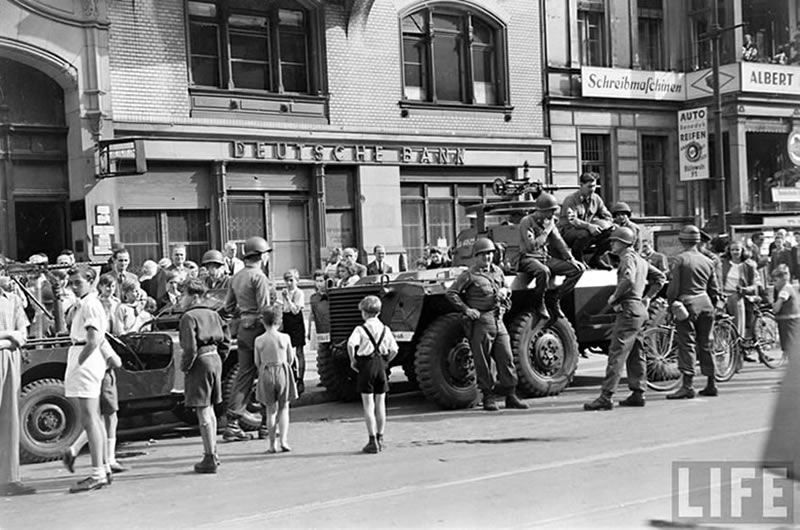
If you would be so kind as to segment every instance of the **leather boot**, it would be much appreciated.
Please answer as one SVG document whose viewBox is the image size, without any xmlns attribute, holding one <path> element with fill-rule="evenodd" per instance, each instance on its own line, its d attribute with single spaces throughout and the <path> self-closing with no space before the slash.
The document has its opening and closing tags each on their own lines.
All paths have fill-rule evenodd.
<svg viewBox="0 0 800 530">
<path fill-rule="evenodd" d="M 560 293 L 558 289 L 550 289 L 545 292 L 544 303 L 551 318 L 555 320 L 559 318 L 565 318 L 565 316 L 561 309 L 559 299 L 560 301 Z"/>
<path fill-rule="evenodd" d="M 238 422 L 238 418 L 229 417 L 227 423 L 225 431 L 223 433 L 223 440 L 227 442 L 247 441 L 250 440 L 250 436 L 241 428 Z"/>
<path fill-rule="evenodd" d="M 505 405 L 507 409 L 527 409 L 530 407 L 526 403 L 522 402 L 514 392 L 512 392 L 506 396 Z"/>
<path fill-rule="evenodd" d="M 217 471 L 218 465 L 214 454 L 205 454 L 201 462 L 194 465 L 194 470 L 196 473 L 207 474 L 215 474 Z"/>
<path fill-rule="evenodd" d="M 370 454 L 377 454 L 380 450 L 375 436 L 369 436 L 368 443 L 362 448 L 362 452 Z"/>
<path fill-rule="evenodd" d="M 610 397 L 605 394 L 601 394 L 599 397 L 592 401 L 584 404 L 583 408 L 587 411 L 605 411 L 613 409 L 613 403 L 610 398 Z"/>
<path fill-rule="evenodd" d="M 645 399 L 643 393 L 640 391 L 633 391 L 630 396 L 623 400 L 619 402 L 619 405 L 623 407 L 645 407 Z"/>
<path fill-rule="evenodd" d="M 483 397 L 483 409 L 486 411 L 498 411 L 499 408 L 495 401 L 493 395 L 486 393 Z"/>
<path fill-rule="evenodd" d="M 714 397 L 718 396 L 718 389 L 716 385 L 716 382 L 713 376 L 709 376 L 706 387 L 703 390 L 699 391 L 699 394 L 706 397 Z"/>
<path fill-rule="evenodd" d="M 693 386 L 693 376 L 683 374 L 683 379 L 682 386 L 675 392 L 667 395 L 666 398 L 671 400 L 676 399 L 691 399 L 695 397 L 695 392 Z"/>
</svg>

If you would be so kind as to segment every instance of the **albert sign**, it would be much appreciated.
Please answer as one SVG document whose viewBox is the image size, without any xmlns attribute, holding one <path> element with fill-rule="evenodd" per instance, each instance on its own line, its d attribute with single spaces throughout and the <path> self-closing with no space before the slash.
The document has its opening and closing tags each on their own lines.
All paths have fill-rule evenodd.
<svg viewBox="0 0 800 530">
<path fill-rule="evenodd" d="M 707 115 L 706 106 L 678 112 L 679 161 L 681 181 L 692 181 L 708 179 L 709 175 Z"/>
</svg>

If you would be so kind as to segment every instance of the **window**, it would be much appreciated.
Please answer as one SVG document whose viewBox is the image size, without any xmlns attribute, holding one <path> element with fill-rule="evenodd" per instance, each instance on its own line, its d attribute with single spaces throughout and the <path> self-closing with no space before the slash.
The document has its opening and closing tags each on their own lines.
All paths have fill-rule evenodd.
<svg viewBox="0 0 800 530">
<path fill-rule="evenodd" d="M 665 177 L 666 149 L 666 137 L 660 136 L 642 136 L 642 188 L 643 210 L 645 216 L 666 216 L 671 215 L 669 210 L 670 196 L 670 190 Z"/>
<path fill-rule="evenodd" d="M 661 4 L 662 0 L 638 0 L 638 50 L 640 67 L 644 70 L 662 70 L 664 66 L 663 39 L 663 9 Z"/>
<path fill-rule="evenodd" d="M 171 247 L 176 244 L 186 245 L 187 259 L 200 263 L 203 253 L 210 248 L 209 219 L 209 210 L 167 210 L 163 211 L 147 210 L 119 210 L 120 238 L 130 252 L 132 265 L 139 267 L 147 258 L 156 261 L 164 256 L 170 256 Z"/>
<path fill-rule="evenodd" d="M 605 11 L 603 2 L 593 1 L 583 1 L 579 3 L 578 19 L 579 59 L 581 65 L 594 66 L 607 66 L 605 26 Z"/>
<path fill-rule="evenodd" d="M 401 209 L 403 236 L 403 244 L 407 253 L 408 263 L 412 264 L 425 253 L 425 249 L 430 246 L 454 246 L 457 233 L 472 226 L 471 219 L 467 216 L 466 208 L 471 205 L 489 202 L 493 199 L 490 185 L 476 184 L 429 184 L 405 183 L 401 186 Z"/>
<path fill-rule="evenodd" d="M 712 67 L 712 50 L 711 41 L 707 36 L 712 24 L 713 12 L 712 5 L 716 2 L 718 9 L 717 13 L 719 25 L 723 28 L 733 24 L 729 19 L 726 2 L 711 0 L 691 0 L 689 8 L 689 29 L 691 57 L 688 58 L 687 70 L 695 71 Z M 734 31 L 723 31 L 720 40 L 720 64 L 727 64 L 736 60 L 737 54 L 734 49 Z"/>
<path fill-rule="evenodd" d="M 303 8 L 298 2 L 286 0 L 267 2 L 252 0 L 221 0 L 199 1 L 189 0 L 187 6 L 188 16 L 191 84 L 196 87 L 262 91 L 276 93 L 316 93 L 319 84 L 313 72 L 310 50 L 315 41 L 314 32 L 317 22 L 316 13 Z"/>
<path fill-rule="evenodd" d="M 325 215 L 326 243 L 328 247 L 357 247 L 356 229 L 355 194 L 353 171 L 336 168 L 328 168 L 325 174 Z"/>
<path fill-rule="evenodd" d="M 588 172 L 593 172 L 599 174 L 599 189 L 597 192 L 608 205 L 614 202 L 613 192 L 611 178 L 610 155 L 610 136 L 606 134 L 581 134 L 581 173 Z"/>
<path fill-rule="evenodd" d="M 484 19 L 474 12 L 467 12 L 451 6 L 445 7 L 434 6 L 421 9 L 402 19 L 404 99 L 411 101 L 481 105 L 508 105 L 505 77 L 505 41 L 503 28 L 497 24 Z"/>
</svg>

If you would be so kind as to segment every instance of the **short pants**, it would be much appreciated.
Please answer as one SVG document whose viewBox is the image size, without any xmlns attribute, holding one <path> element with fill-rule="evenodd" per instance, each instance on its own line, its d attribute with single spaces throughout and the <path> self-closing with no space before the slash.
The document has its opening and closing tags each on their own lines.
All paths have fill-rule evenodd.
<svg viewBox="0 0 800 530">
<path fill-rule="evenodd" d="M 185 378 L 185 396 L 184 407 L 206 407 L 221 403 L 222 399 L 221 385 L 222 361 L 216 351 L 198 355 Z"/>
<path fill-rule="evenodd" d="M 99 348 L 95 349 L 82 364 L 78 365 L 78 359 L 84 346 L 80 345 L 74 345 L 69 348 L 66 372 L 64 382 L 65 396 L 73 398 L 98 398 L 101 393 L 101 384 L 107 369 L 107 364 Z"/>
<path fill-rule="evenodd" d="M 108 369 L 105 374 L 101 383 L 101 389 L 99 403 L 101 414 L 107 416 L 116 413 L 119 409 L 117 383 L 115 371 L 111 369 Z"/>
<path fill-rule="evenodd" d="M 358 369 L 357 380 L 357 389 L 359 393 L 366 394 L 383 394 L 388 392 L 389 386 L 387 372 L 387 364 L 385 358 L 381 356 L 371 355 L 369 356 L 356 356 L 356 365 Z"/>
<path fill-rule="evenodd" d="M 257 398 L 260 403 L 271 406 L 277 404 L 281 406 L 298 398 L 294 377 L 288 364 L 280 364 L 278 365 L 264 365 L 259 372 L 258 377 Z"/>
</svg>

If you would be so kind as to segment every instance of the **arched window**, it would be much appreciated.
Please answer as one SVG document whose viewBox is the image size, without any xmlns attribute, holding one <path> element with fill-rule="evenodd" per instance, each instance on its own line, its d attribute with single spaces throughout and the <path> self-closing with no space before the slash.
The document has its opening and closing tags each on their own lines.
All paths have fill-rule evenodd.
<svg viewBox="0 0 800 530">
<path fill-rule="evenodd" d="M 460 104 L 496 106 L 508 104 L 507 87 L 505 35 L 504 27 L 480 14 L 447 4 L 425 7 L 406 16 L 402 19 L 404 100 L 445 104 Z"/>
</svg>

